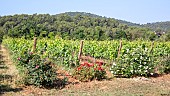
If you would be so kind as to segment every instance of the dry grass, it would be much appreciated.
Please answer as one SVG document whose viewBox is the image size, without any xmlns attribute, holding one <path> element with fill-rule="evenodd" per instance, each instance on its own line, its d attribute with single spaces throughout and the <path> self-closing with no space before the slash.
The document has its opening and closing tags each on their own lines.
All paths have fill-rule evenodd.
<svg viewBox="0 0 170 96">
<path fill-rule="evenodd" d="M 7 51 L 4 47 L 5 46 L 0 46 L 0 95 L 3 95 L 5 92 L 5 94 L 9 92 L 16 92 L 20 90 L 21 90 L 21 88 L 17 88 L 17 84 L 16 86 L 15 82 L 17 80 L 18 72 L 15 67 L 15 65 L 13 65 L 11 59 L 10 61 L 9 55 Z"/>
<path fill-rule="evenodd" d="M 114 78 L 110 80 L 99 81 L 85 82 L 72 83 L 65 86 L 65 88 L 61 89 L 49 89 L 37 88 L 33 86 L 28 86 L 24 88 L 24 86 L 22 91 L 14 92 L 7 92 L 3 95 L 7 96 L 12 95 L 21 96 L 25 95 L 24 96 L 62 96 L 169 96 L 170 94 L 170 81 L 169 79 L 170 75 L 166 75 L 162 78 L 165 78 L 163 79 L 159 77 L 157 78 L 144 79 L 138 78 L 131 79 L 121 78 Z"/>
</svg>

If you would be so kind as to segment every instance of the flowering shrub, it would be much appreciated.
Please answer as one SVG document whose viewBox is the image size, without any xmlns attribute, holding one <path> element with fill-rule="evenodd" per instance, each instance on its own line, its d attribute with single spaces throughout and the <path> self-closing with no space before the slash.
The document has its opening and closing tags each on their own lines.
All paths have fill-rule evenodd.
<svg viewBox="0 0 170 96">
<path fill-rule="evenodd" d="M 25 73 L 24 79 L 24 83 L 26 84 L 40 86 L 48 86 L 53 84 L 55 79 L 56 79 L 56 74 L 54 69 L 50 62 L 45 59 L 42 59 L 38 54 L 34 54 L 31 52 L 27 53 L 25 53 L 20 57 L 18 58 L 19 64 L 18 62 L 18 66 L 22 67 L 25 70 L 21 70 Z"/>
<path fill-rule="evenodd" d="M 112 67 L 110 69 L 112 74 L 124 77 L 141 76 L 148 76 L 153 74 L 154 72 L 155 65 L 154 62 L 153 57 L 149 54 L 150 50 L 148 50 L 148 49 L 144 47 L 144 48 L 141 46 L 138 47 L 131 50 L 127 49 L 125 49 L 125 50 L 120 57 L 116 63 L 113 63 Z"/>
<path fill-rule="evenodd" d="M 90 81 L 94 79 L 100 80 L 104 78 L 105 78 L 106 72 L 103 67 L 103 62 L 97 62 L 93 64 L 94 63 L 85 62 L 84 63 L 77 67 L 74 72 L 73 75 L 77 78 L 75 79 L 79 79 L 81 81 Z"/>
</svg>

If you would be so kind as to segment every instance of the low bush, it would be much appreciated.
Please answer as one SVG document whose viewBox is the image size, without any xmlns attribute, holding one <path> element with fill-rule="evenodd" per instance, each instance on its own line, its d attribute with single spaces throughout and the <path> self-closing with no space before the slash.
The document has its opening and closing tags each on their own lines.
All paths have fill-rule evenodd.
<svg viewBox="0 0 170 96">
<path fill-rule="evenodd" d="M 151 54 L 150 56 L 150 50 L 147 50 L 149 49 L 142 46 L 139 46 L 139 47 L 131 49 L 132 50 L 126 49 L 124 50 L 120 57 L 121 58 L 118 58 L 116 63 L 113 63 L 112 67 L 110 69 L 111 73 L 117 76 L 126 77 L 140 76 L 144 76 L 146 77 L 150 75 L 153 75 L 155 66 L 156 65 L 152 56 Z"/>
<path fill-rule="evenodd" d="M 53 84 L 56 79 L 56 71 L 53 67 L 53 66 L 50 62 L 45 59 L 41 58 L 38 54 L 34 54 L 31 52 L 26 52 L 20 56 L 18 59 L 19 62 L 17 66 L 21 68 L 20 71 L 21 72 L 25 73 L 23 74 L 25 75 L 23 80 L 25 84 L 29 85 L 44 86 L 49 86 Z"/>
<path fill-rule="evenodd" d="M 106 72 L 104 68 L 103 67 L 103 62 L 98 62 L 94 63 L 84 62 L 84 63 L 77 67 L 76 68 L 73 74 L 75 77 L 77 79 L 81 81 L 90 81 L 94 79 L 99 80 L 103 79 L 107 76 L 105 76 L 106 74 Z"/>
</svg>

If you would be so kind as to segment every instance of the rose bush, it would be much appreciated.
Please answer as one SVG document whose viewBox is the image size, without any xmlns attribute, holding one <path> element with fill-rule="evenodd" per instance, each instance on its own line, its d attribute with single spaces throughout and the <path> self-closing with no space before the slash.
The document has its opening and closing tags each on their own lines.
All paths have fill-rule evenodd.
<svg viewBox="0 0 170 96">
<path fill-rule="evenodd" d="M 52 62 L 50 62 L 45 59 L 41 58 L 38 54 L 34 54 L 31 52 L 25 52 L 22 56 L 18 58 L 19 63 L 18 64 L 19 67 L 25 70 L 19 70 L 22 71 L 24 74 L 25 75 L 23 80 L 25 84 L 29 85 L 44 86 L 49 86 L 53 84 L 55 79 L 56 79 L 56 71 L 53 67 L 51 63 Z"/>
<path fill-rule="evenodd" d="M 99 80 L 100 80 L 106 77 L 105 74 L 106 76 L 106 72 L 104 68 L 103 67 L 103 62 L 99 62 L 93 63 L 85 62 L 80 65 L 81 66 L 76 67 L 76 68 L 73 74 L 75 77 L 77 79 L 81 81 L 90 81 L 94 79 Z"/>
</svg>

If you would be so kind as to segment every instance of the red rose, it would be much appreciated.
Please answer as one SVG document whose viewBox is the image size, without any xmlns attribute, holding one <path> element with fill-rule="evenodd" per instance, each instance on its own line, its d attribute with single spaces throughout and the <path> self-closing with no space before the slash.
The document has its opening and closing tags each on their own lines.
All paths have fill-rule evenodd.
<svg viewBox="0 0 170 96">
<path fill-rule="evenodd" d="M 84 62 L 84 65 L 88 65 L 88 62 Z"/>
<path fill-rule="evenodd" d="M 98 66 L 98 70 L 101 71 L 103 70 L 103 68 L 99 67 Z"/>
<path fill-rule="evenodd" d="M 76 69 L 79 71 L 83 68 L 80 66 Z"/>
<path fill-rule="evenodd" d="M 92 63 L 88 63 L 87 67 L 88 66 L 89 67 L 93 67 L 95 65 Z"/>
<path fill-rule="evenodd" d="M 66 75 L 66 76 L 70 76 L 67 72 Z"/>
<path fill-rule="evenodd" d="M 85 66 L 84 62 L 83 64 L 79 65 L 81 66 Z"/>
<path fill-rule="evenodd" d="M 97 65 L 102 66 L 103 64 L 103 62 L 99 62 L 99 64 Z"/>
<path fill-rule="evenodd" d="M 94 70 L 97 70 L 95 67 Z"/>
<path fill-rule="evenodd" d="M 103 63 L 102 61 L 96 61 L 96 65 L 97 63 L 100 67 L 101 65 L 102 67 Z"/>
</svg>

